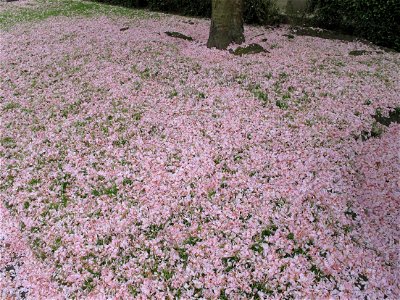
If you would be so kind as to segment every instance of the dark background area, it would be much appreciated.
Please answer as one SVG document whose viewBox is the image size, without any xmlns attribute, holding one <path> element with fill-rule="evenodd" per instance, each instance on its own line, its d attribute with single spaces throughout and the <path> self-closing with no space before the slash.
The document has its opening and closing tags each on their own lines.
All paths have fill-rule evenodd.
<svg viewBox="0 0 400 300">
<path fill-rule="evenodd" d="M 378 45 L 394 49 L 400 52 L 400 0 L 310 0 L 308 6 L 308 10 L 306 15 L 302 15 L 301 19 L 305 24 L 338 31 L 345 34 L 349 34 L 364 38 Z M 94 0 L 100 2 L 131 7 L 136 7 L 147 8 L 151 10 L 184 15 L 188 16 L 207 17 L 211 17 L 211 0 Z M 244 21 L 249 24 L 268 25 L 275 25 L 290 22 L 292 16 L 286 16 L 281 13 L 273 0 L 245 0 Z M 293 18 L 298 22 L 299 18 Z"/>
</svg>

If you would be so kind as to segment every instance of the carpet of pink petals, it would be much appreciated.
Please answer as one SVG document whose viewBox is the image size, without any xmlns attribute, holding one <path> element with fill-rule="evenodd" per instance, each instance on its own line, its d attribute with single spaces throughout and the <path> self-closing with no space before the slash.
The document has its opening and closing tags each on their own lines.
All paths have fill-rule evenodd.
<svg viewBox="0 0 400 300">
<path fill-rule="evenodd" d="M 327 299 L 399 299 L 400 183 L 400 125 L 392 122 L 379 137 L 361 138 L 362 133 L 371 132 L 377 108 L 385 115 L 400 104 L 400 54 L 382 51 L 358 42 L 345 42 L 298 36 L 288 39 L 288 28 L 245 27 L 246 43 L 260 43 L 270 52 L 241 57 L 205 47 L 210 21 L 164 16 L 158 19 L 54 18 L 43 22 L 21 25 L 0 35 L 0 167 L 0 299 L 17 299 L 124 299 L 135 297 L 140 299 L 191 298 L 222 299 Z M 167 36 L 164 31 L 177 31 L 193 37 L 192 42 Z M 363 56 L 349 56 L 351 50 L 370 50 Z"/>
<path fill-rule="evenodd" d="M 6 0 L 1 0 L 0 3 L 0 12 L 8 11 L 9 12 L 17 9 L 35 6 L 38 6 L 38 3 L 37 3 L 32 0 L 20 0 L 9 2 L 4 1 Z"/>
</svg>

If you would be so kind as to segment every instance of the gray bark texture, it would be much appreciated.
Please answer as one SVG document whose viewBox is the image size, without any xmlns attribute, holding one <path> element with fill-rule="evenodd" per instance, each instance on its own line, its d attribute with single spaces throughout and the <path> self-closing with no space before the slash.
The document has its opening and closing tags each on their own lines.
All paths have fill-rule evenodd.
<svg viewBox="0 0 400 300">
<path fill-rule="evenodd" d="M 210 48 L 214 47 L 218 49 L 225 49 L 232 43 L 241 44 L 245 40 L 243 32 L 244 32 L 243 23 L 243 0 L 212 0 L 212 17 L 209 38 L 206 46 Z"/>
</svg>

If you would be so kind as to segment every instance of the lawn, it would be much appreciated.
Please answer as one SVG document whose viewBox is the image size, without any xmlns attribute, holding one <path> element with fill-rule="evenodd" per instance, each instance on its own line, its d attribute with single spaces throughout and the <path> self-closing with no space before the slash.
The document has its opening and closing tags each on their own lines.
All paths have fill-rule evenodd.
<svg viewBox="0 0 400 300">
<path fill-rule="evenodd" d="M 246 44 L 259 43 L 268 52 L 240 56 L 206 47 L 210 20 L 183 17 L 75 0 L 23 0 L 0 4 L 0 299 L 194 299 L 327 299 L 400 299 L 399 223 L 400 217 L 400 55 L 360 41 L 341 41 L 298 35 L 289 27 L 245 27 Z M 166 31 L 177 32 L 192 37 L 193 41 L 167 36 Z"/>
</svg>

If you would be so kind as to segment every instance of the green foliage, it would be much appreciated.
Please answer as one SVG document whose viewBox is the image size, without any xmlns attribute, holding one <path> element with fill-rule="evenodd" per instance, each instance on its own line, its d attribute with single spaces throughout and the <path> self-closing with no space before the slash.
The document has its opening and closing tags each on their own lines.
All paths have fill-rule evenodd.
<svg viewBox="0 0 400 300">
<path fill-rule="evenodd" d="M 279 13 L 278 7 L 275 0 L 245 0 L 244 21 L 247 23 L 253 23 L 265 25 L 273 25 L 282 22 L 282 17 Z"/>
<path fill-rule="evenodd" d="M 257 85 L 249 87 L 254 96 L 259 99 L 262 103 L 263 106 L 265 106 L 267 105 L 269 100 L 268 96 L 267 91 L 262 88 L 258 83 Z"/>
<path fill-rule="evenodd" d="M 184 243 L 192 246 L 196 245 L 200 240 L 201 242 L 201 239 L 197 237 L 192 236 L 190 237 L 187 239 L 186 239 Z"/>
<path fill-rule="evenodd" d="M 102 187 L 95 189 L 92 190 L 92 195 L 96 197 L 98 197 L 104 195 L 111 196 L 109 197 L 117 196 L 118 192 L 118 188 L 114 183 L 112 186 L 108 187 Z"/>
<path fill-rule="evenodd" d="M 188 254 L 186 249 L 184 248 L 176 248 L 175 250 L 177 251 L 180 258 L 183 263 L 186 264 L 189 258 L 189 254 Z"/>
<path fill-rule="evenodd" d="M 152 10 L 156 10 L 161 11 L 179 13 L 184 15 L 199 16 L 211 16 L 211 0 L 148 0 L 148 8 Z"/>
<path fill-rule="evenodd" d="M 16 147 L 16 143 L 14 139 L 11 137 L 5 137 L 0 139 L 0 145 L 6 148 L 14 148 Z"/>
<path fill-rule="evenodd" d="M 211 17 L 211 0 L 132 0 L 98 0 L 96 1 L 112 4 L 119 4 L 125 6 L 132 7 L 145 6 L 151 10 L 159 11 L 182 14 L 183 15 L 205 17 Z M 262 25 L 271 24 L 276 24 L 282 21 L 276 4 L 276 0 L 244 0 L 244 19 L 246 23 L 264 24 Z"/>
<path fill-rule="evenodd" d="M 380 0 L 310 0 L 310 10 L 314 15 L 314 21 L 316 25 L 330 29 L 338 29 L 344 32 L 365 38 L 377 44 L 395 49 L 400 51 L 400 5 L 398 0 L 388 0 L 384 1 Z"/>
<path fill-rule="evenodd" d="M 222 258 L 222 262 L 225 268 L 225 272 L 229 272 L 235 268 L 237 264 L 240 260 L 240 258 L 236 256 L 232 256 L 230 257 L 226 257 Z"/>
</svg>

